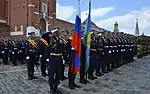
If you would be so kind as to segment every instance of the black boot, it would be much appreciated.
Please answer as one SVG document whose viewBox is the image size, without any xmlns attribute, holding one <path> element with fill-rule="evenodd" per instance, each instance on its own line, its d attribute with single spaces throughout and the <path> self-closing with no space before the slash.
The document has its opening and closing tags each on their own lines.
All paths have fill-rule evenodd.
<svg viewBox="0 0 150 94">
<path fill-rule="evenodd" d="M 58 94 L 62 94 L 62 93 L 58 88 L 56 84 L 54 87 L 54 92 Z"/>
<path fill-rule="evenodd" d="M 76 85 L 78 84 L 73 83 L 73 86 L 77 88 L 80 88 L 80 86 Z"/>
<path fill-rule="evenodd" d="M 84 80 L 80 80 L 80 83 L 83 84 L 87 84 L 87 82 L 83 79 Z"/>
<path fill-rule="evenodd" d="M 99 77 L 100 77 L 105 74 L 102 73 L 96 73 L 95 75 Z"/>
<path fill-rule="evenodd" d="M 48 74 L 46 73 L 42 73 L 43 78 L 44 77 L 48 76 Z"/>
<path fill-rule="evenodd" d="M 28 80 L 32 80 L 32 77 L 30 76 L 28 76 Z"/>
<path fill-rule="evenodd" d="M 71 89 L 75 89 L 76 88 L 72 85 L 74 84 L 70 84 L 67 86 Z"/>
<path fill-rule="evenodd" d="M 50 94 L 55 94 L 53 85 L 50 85 Z"/>
<path fill-rule="evenodd" d="M 92 76 L 88 76 L 88 79 L 93 80 L 94 80 L 94 77 Z"/>
</svg>

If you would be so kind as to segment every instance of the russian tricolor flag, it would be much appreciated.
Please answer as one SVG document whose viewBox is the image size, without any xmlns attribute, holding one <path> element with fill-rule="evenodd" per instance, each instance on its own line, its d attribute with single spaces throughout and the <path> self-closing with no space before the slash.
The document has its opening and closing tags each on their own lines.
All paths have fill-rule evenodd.
<svg viewBox="0 0 150 94">
<path fill-rule="evenodd" d="M 76 19 L 74 29 L 73 37 L 72 44 L 73 49 L 74 47 L 75 53 L 73 61 L 73 73 L 76 74 L 80 71 L 80 64 L 81 50 L 81 20 L 80 16 L 81 18 L 80 14 L 81 16 L 80 7 L 80 0 L 78 0 L 78 15 L 76 15 Z"/>
</svg>

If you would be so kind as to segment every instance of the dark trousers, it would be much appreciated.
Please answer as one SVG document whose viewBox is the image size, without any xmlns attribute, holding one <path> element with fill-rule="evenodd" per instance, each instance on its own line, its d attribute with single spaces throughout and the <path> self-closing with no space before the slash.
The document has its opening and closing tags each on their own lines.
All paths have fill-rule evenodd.
<svg viewBox="0 0 150 94">
<path fill-rule="evenodd" d="M 49 83 L 50 87 L 58 86 L 60 83 L 59 79 L 60 81 L 60 66 L 62 62 L 62 57 L 60 56 L 52 56 L 51 55 L 50 60 L 48 64 L 48 69 Z"/>
<path fill-rule="evenodd" d="M 12 53 L 12 63 L 15 67 L 17 64 L 17 52 L 13 52 L 15 53 Z"/>
<path fill-rule="evenodd" d="M 36 53 L 34 52 L 29 52 L 29 60 L 27 60 L 27 67 L 28 73 L 28 77 L 33 77 L 34 75 L 34 65 L 36 62 Z"/>
<path fill-rule="evenodd" d="M 88 73 L 89 76 L 93 76 L 93 72 L 95 68 L 97 61 L 97 56 L 96 51 L 91 51 L 90 54 L 89 66 Z"/>
<path fill-rule="evenodd" d="M 45 56 L 42 56 L 41 63 L 41 71 L 44 76 L 46 73 L 46 64 L 47 62 Z"/>
<path fill-rule="evenodd" d="M 65 65 L 63 63 L 62 65 L 63 61 L 62 61 L 60 65 L 61 65 L 60 70 L 60 74 L 61 72 L 60 76 L 61 78 L 59 79 L 63 80 L 64 78 Z"/>
<path fill-rule="evenodd" d="M 24 51 L 20 50 L 22 51 L 19 51 L 18 56 L 18 61 L 22 64 L 24 64 L 25 57 L 23 56 L 25 56 Z"/>
<path fill-rule="evenodd" d="M 72 84 L 76 83 L 75 82 L 75 78 L 76 74 L 73 73 L 72 64 L 72 60 L 69 60 L 68 65 L 69 63 L 69 69 L 68 73 L 69 85 Z"/>
<path fill-rule="evenodd" d="M 96 64 L 95 69 L 96 69 L 96 73 L 100 73 L 100 70 L 102 70 L 102 66 L 104 65 L 104 57 L 103 52 L 99 52 Z"/>
<path fill-rule="evenodd" d="M 83 80 L 85 80 L 85 74 L 86 76 L 85 69 L 85 58 L 81 57 L 81 61 L 80 72 L 80 81 Z"/>
<path fill-rule="evenodd" d="M 8 49 L 6 50 L 4 50 L 3 57 L 3 62 L 6 66 L 8 63 L 8 51 L 9 53 Z"/>
</svg>

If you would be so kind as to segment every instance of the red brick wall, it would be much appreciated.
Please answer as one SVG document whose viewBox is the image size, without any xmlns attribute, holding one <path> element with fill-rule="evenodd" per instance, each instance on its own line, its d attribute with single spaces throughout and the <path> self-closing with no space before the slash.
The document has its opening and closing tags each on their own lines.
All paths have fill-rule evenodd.
<svg viewBox="0 0 150 94">
<path fill-rule="evenodd" d="M 6 8 L 6 0 L 0 0 L 0 20 L 6 20 L 6 10 L 5 12 Z"/>
<path fill-rule="evenodd" d="M 10 5 L 11 9 L 10 12 L 11 10 L 10 14 L 11 12 L 10 16 L 11 14 L 10 23 L 11 27 L 11 31 L 14 31 L 15 30 L 15 26 L 17 26 L 17 30 L 20 31 L 21 28 L 20 28 L 22 24 L 24 28 L 24 30 L 27 24 L 27 0 L 11 0 Z"/>
<path fill-rule="evenodd" d="M 67 22 L 63 20 L 57 19 L 56 18 L 55 25 L 60 27 L 61 29 L 65 29 L 69 30 L 74 27 L 74 24 L 72 23 Z"/>
<path fill-rule="evenodd" d="M 1 24 L 0 25 L 0 37 L 4 37 L 9 36 L 9 29 L 8 31 L 9 28 L 10 27 L 5 25 Z"/>
</svg>

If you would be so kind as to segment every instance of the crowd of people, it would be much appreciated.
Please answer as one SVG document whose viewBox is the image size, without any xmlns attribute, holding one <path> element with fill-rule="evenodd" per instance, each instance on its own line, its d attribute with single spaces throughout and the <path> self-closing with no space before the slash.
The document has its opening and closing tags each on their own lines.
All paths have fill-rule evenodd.
<svg viewBox="0 0 150 94">
<path fill-rule="evenodd" d="M 20 62 L 22 64 L 27 64 L 28 75 L 28 79 L 30 80 L 34 79 L 38 79 L 34 74 L 34 65 L 38 66 L 39 64 L 41 68 L 41 75 L 44 77 L 48 76 L 49 80 L 50 89 L 50 93 L 53 94 L 57 93 L 58 94 L 62 94 L 60 90 L 58 88 L 59 83 L 60 85 L 60 80 L 64 80 L 68 78 L 69 81 L 68 87 L 71 89 L 77 88 L 81 87 L 75 83 L 76 74 L 74 74 L 72 70 L 73 64 L 73 60 L 75 51 L 72 47 L 71 40 L 72 42 L 72 35 L 67 39 L 63 36 L 65 35 L 60 35 L 60 33 L 59 29 L 55 29 L 50 32 L 46 33 L 41 37 L 37 37 L 35 38 L 34 34 L 30 33 L 30 37 L 26 38 L 16 39 L 1 39 L 0 42 L 0 56 L 2 59 L 2 63 L 6 65 L 11 63 L 15 66 Z M 89 66 L 88 71 L 85 71 L 85 50 L 86 48 L 84 44 L 81 44 L 81 58 L 80 73 L 79 71 L 80 77 L 79 82 L 83 84 L 87 84 L 90 80 L 93 80 L 98 78 L 107 73 L 112 71 L 117 68 L 123 65 L 131 62 L 135 59 L 132 58 L 136 55 L 137 51 L 137 45 L 134 36 L 126 34 L 119 33 L 107 33 L 109 32 L 95 34 L 97 33 L 91 31 L 91 40 L 90 53 Z M 68 76 L 67 78 L 64 74 L 65 66 L 65 65 L 69 65 Z M 83 40 L 81 37 L 81 41 Z M 40 64 L 38 63 L 40 60 Z M 10 62 L 8 62 L 9 59 Z"/>
</svg>

